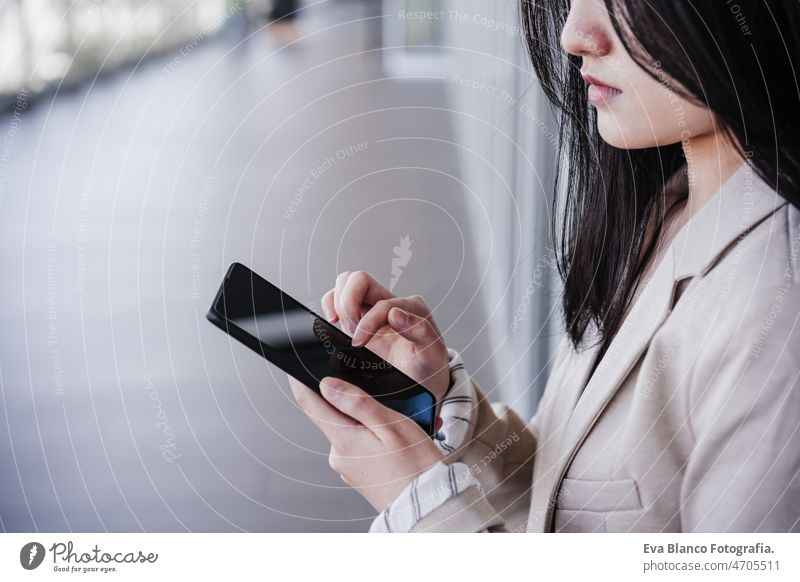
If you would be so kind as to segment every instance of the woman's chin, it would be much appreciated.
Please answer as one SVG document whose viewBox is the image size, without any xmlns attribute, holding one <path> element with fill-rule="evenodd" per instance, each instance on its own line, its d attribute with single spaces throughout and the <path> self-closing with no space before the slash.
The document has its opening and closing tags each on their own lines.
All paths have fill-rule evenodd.
<svg viewBox="0 0 800 582">
<path fill-rule="evenodd" d="M 681 142 L 681 136 L 687 132 L 677 124 L 665 123 L 663 119 L 658 123 L 655 115 L 648 117 L 644 112 L 637 116 L 629 116 L 613 115 L 607 111 L 598 111 L 597 122 L 598 133 L 603 140 L 611 146 L 621 149 L 633 150 L 667 146 Z M 696 124 L 704 128 L 708 126 L 713 127 L 713 122 L 706 123 L 703 119 L 703 124 Z"/>
<path fill-rule="evenodd" d="M 632 150 L 648 148 L 667 144 L 660 144 L 651 131 L 649 135 L 638 128 L 626 128 L 619 120 L 615 118 L 604 120 L 602 113 L 598 118 L 598 132 L 601 138 L 609 145 L 621 149 Z"/>
</svg>

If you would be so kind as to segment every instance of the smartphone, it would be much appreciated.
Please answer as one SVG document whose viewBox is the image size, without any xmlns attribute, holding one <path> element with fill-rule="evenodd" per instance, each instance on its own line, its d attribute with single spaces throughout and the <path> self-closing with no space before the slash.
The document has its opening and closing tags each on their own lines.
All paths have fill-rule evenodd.
<svg viewBox="0 0 800 582">
<path fill-rule="evenodd" d="M 364 346 L 353 347 L 349 336 L 307 307 L 240 263 L 232 263 L 207 314 L 209 321 L 318 393 L 322 377 L 333 376 L 358 386 L 386 406 L 411 418 L 430 436 L 434 435 L 436 400 L 432 393 L 388 362 Z"/>
</svg>

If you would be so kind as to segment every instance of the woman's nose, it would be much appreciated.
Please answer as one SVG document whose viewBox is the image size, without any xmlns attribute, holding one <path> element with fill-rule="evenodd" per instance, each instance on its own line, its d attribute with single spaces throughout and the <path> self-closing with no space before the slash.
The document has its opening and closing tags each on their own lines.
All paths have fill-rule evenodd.
<svg viewBox="0 0 800 582">
<path fill-rule="evenodd" d="M 603 0 L 575 0 L 571 6 L 569 14 L 561 33 L 560 39 L 562 47 L 567 53 L 577 56 L 604 56 L 611 50 L 611 40 L 608 28 L 610 24 Z"/>
</svg>

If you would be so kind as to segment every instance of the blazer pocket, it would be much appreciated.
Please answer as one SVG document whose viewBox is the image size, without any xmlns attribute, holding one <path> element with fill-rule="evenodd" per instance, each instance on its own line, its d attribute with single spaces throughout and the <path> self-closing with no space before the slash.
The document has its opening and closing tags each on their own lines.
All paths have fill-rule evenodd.
<svg viewBox="0 0 800 582">
<path fill-rule="evenodd" d="M 606 480 L 592 480 L 565 478 L 562 482 L 558 499 L 557 510 L 579 511 L 606 512 L 643 509 L 637 485 L 633 479 Z"/>
</svg>

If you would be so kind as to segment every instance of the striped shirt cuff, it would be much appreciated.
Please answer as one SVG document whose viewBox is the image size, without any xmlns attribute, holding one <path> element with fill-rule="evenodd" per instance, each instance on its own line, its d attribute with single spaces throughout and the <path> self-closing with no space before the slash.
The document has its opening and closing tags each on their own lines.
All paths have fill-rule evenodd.
<svg viewBox="0 0 800 582">
<path fill-rule="evenodd" d="M 369 533 L 407 533 L 426 516 L 452 498 L 471 487 L 476 487 L 482 494 L 482 487 L 464 463 L 453 463 L 448 465 L 444 461 L 440 461 L 414 479 L 389 506 L 384 509 L 373 522 L 370 528 Z"/>
<path fill-rule="evenodd" d="M 435 436 L 434 441 L 445 455 L 453 453 L 470 439 L 473 433 L 476 412 L 477 395 L 470 377 L 466 370 L 460 354 L 455 350 L 448 348 L 448 352 L 450 371 L 450 387 L 441 402 L 440 413 L 443 422 L 443 426 Z"/>
</svg>

